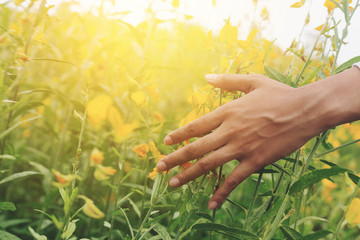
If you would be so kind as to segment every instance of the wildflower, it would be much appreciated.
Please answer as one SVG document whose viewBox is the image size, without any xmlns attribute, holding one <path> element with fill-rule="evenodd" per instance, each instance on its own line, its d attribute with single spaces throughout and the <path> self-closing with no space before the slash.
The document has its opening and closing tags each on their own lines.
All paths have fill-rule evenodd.
<svg viewBox="0 0 360 240">
<path fill-rule="evenodd" d="M 342 0 L 326 0 L 324 4 L 324 6 L 328 9 L 328 13 L 330 13 L 336 6 L 336 4 L 332 1 L 336 1 L 335 2 L 340 4 Z M 352 0 L 349 0 L 349 4 L 352 3 Z"/>
<path fill-rule="evenodd" d="M 154 180 L 159 172 L 156 167 L 154 167 L 152 172 L 150 174 L 149 172 L 149 177 Z M 165 173 L 166 175 L 166 171 L 165 171 L 160 172 L 164 175 Z M 172 171 L 170 170 L 172 169 L 168 170 L 168 172 Z"/>
<path fill-rule="evenodd" d="M 333 201 L 333 197 L 331 195 L 332 190 L 336 189 L 338 185 L 335 183 L 334 183 L 327 179 L 323 179 L 321 182 L 323 186 L 323 191 L 322 189 L 321 195 L 324 200 L 328 202 L 332 202 Z"/>
<path fill-rule="evenodd" d="M 162 155 L 158 149 L 157 148 L 154 142 L 152 140 L 149 144 L 150 151 L 152 152 L 153 157 L 154 157 L 156 162 L 158 162 L 167 155 Z"/>
<path fill-rule="evenodd" d="M 117 170 L 111 167 L 106 167 L 100 164 L 99 164 L 95 166 L 97 167 L 96 168 L 94 173 L 94 177 L 99 181 L 104 181 L 108 179 L 115 174 Z"/>
<path fill-rule="evenodd" d="M 138 153 L 138 156 L 144 158 L 149 150 L 149 145 L 145 143 L 144 143 L 142 144 L 141 144 L 137 146 L 132 149 L 137 155 Z"/>
<path fill-rule="evenodd" d="M 351 202 L 349 206 L 348 205 L 348 210 L 345 216 L 345 220 L 346 219 L 348 223 L 353 224 L 360 224 L 360 199 L 358 198 L 354 198 Z"/>
<path fill-rule="evenodd" d="M 92 218 L 99 219 L 104 218 L 105 214 L 100 210 L 98 209 L 92 200 L 87 197 L 83 195 L 81 195 L 77 196 L 85 201 L 85 204 L 82 210 L 86 215 Z"/>
<path fill-rule="evenodd" d="M 65 175 L 58 171 L 54 169 L 52 169 L 52 171 L 57 181 L 58 182 L 52 182 L 52 185 L 56 187 L 65 187 L 69 186 L 70 183 L 75 179 L 81 180 L 81 177 L 76 175 L 70 174 Z"/>
<path fill-rule="evenodd" d="M 106 119 L 108 115 L 108 111 L 113 102 L 111 98 L 109 96 L 105 95 L 99 95 L 88 102 L 86 109 L 89 122 L 97 129 L 99 129 L 104 120 Z"/>
<path fill-rule="evenodd" d="M 90 156 L 91 165 L 102 164 L 102 163 L 104 159 L 104 157 L 103 152 L 100 151 L 96 148 L 94 148 L 91 153 Z"/>
<path fill-rule="evenodd" d="M 145 106 L 146 104 L 147 96 L 141 91 L 136 91 L 131 94 L 131 99 L 139 106 Z"/>
<path fill-rule="evenodd" d="M 221 30 L 219 35 L 219 39 L 220 41 L 225 43 L 228 47 L 232 47 L 237 40 L 238 34 L 238 30 L 235 25 L 233 27 L 228 19 L 225 24 Z"/>
<path fill-rule="evenodd" d="M 191 162 L 188 162 L 184 163 L 179 165 L 181 166 L 179 166 L 182 171 L 192 166 L 194 164 Z"/>
<path fill-rule="evenodd" d="M 115 136 L 115 141 L 120 142 L 121 142 L 129 136 L 137 126 L 137 124 L 133 123 L 124 123 L 124 122 L 120 114 L 116 108 L 112 106 L 109 107 L 108 116 L 108 120 L 114 129 L 113 132 L 114 138 Z"/>
<path fill-rule="evenodd" d="M 296 2 L 289 7 L 293 8 L 298 8 L 302 7 L 305 3 L 305 0 L 300 0 L 302 1 Z"/>
</svg>

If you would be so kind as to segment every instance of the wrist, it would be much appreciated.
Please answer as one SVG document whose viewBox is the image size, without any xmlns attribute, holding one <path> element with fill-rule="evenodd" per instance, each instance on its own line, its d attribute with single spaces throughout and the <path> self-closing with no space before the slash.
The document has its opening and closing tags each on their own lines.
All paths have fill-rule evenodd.
<svg viewBox="0 0 360 240">
<path fill-rule="evenodd" d="M 341 73 L 311 84 L 305 86 L 297 89 L 301 93 L 304 100 L 304 110 L 308 115 L 308 125 L 312 131 L 316 134 L 335 126 L 360 119 L 360 69 L 354 67 Z"/>
</svg>

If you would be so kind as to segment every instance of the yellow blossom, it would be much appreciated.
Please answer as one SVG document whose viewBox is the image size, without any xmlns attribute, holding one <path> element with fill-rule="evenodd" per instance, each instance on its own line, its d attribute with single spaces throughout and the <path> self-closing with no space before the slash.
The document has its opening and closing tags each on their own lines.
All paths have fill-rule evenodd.
<svg viewBox="0 0 360 240">
<path fill-rule="evenodd" d="M 96 148 L 94 148 L 91 153 L 90 155 L 91 165 L 100 164 L 103 162 L 104 158 L 103 152 L 100 151 Z"/>
<path fill-rule="evenodd" d="M 137 146 L 132 149 L 134 153 L 135 152 L 137 154 L 139 155 L 137 156 L 144 158 L 149 150 L 149 145 L 145 143 L 144 143 L 142 144 L 141 144 Z"/>
<path fill-rule="evenodd" d="M 219 39 L 220 41 L 225 43 L 228 47 L 232 47 L 237 40 L 238 36 L 238 30 L 234 25 L 233 27 L 228 19 L 225 24 L 221 30 L 219 35 Z"/>
<path fill-rule="evenodd" d="M 303 6 L 305 2 L 305 0 L 300 0 L 302 1 L 296 2 L 289 7 L 293 8 L 299 8 Z"/>
<path fill-rule="evenodd" d="M 139 106 L 144 107 L 146 104 L 147 96 L 141 91 L 136 91 L 131 94 L 131 99 Z"/>
<path fill-rule="evenodd" d="M 341 4 L 341 1 L 343 0 L 326 0 L 324 4 L 324 6 L 328 9 L 328 13 L 330 13 L 336 6 L 336 4 L 332 1 L 336 1 L 334 2 Z M 352 0 L 349 0 L 349 4 L 352 3 Z"/>
<path fill-rule="evenodd" d="M 100 164 L 99 163 L 96 167 L 94 174 L 95 179 L 97 179 L 99 181 L 104 181 L 108 179 L 115 174 L 117 170 L 111 167 L 106 167 Z"/>
<path fill-rule="evenodd" d="M 82 210 L 86 215 L 92 218 L 99 219 L 104 218 L 105 214 L 100 210 L 98 208 L 94 203 L 93 200 L 92 200 L 87 197 L 83 195 L 81 195 L 77 196 L 85 201 L 85 204 Z"/>
<path fill-rule="evenodd" d="M 158 149 L 157 148 L 154 142 L 152 140 L 149 144 L 150 151 L 152 152 L 153 156 L 154 157 L 156 162 L 158 162 L 167 155 L 162 155 Z"/>
<path fill-rule="evenodd" d="M 354 198 L 351 202 L 349 206 L 348 205 L 348 210 L 345 216 L 345 220 L 346 219 L 348 223 L 353 224 L 360 224 L 360 199 L 358 198 Z"/>
<path fill-rule="evenodd" d="M 86 109 L 89 122 L 97 129 L 99 129 L 104 120 L 106 119 L 108 115 L 108 111 L 113 102 L 111 98 L 109 96 L 105 95 L 99 95 L 88 102 Z"/>
<path fill-rule="evenodd" d="M 52 171 L 57 181 L 58 182 L 52 182 L 52 185 L 56 187 L 65 187 L 69 186 L 70 183 L 75 179 L 81 180 L 81 178 L 80 177 L 76 175 L 70 174 L 65 175 L 58 171 L 54 169 L 52 169 Z"/>
</svg>

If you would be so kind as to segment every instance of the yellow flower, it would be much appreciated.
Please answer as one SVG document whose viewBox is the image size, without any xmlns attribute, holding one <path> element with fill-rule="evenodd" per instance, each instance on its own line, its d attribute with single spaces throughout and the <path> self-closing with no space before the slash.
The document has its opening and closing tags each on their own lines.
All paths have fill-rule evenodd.
<svg viewBox="0 0 360 240">
<path fill-rule="evenodd" d="M 229 20 L 227 20 L 225 24 L 221 30 L 219 36 L 219 40 L 227 45 L 227 47 L 232 47 L 237 40 L 238 36 L 238 29 L 234 26 L 231 25 Z"/>
<path fill-rule="evenodd" d="M 360 224 L 360 199 L 358 198 L 354 198 L 351 202 L 349 206 L 348 205 L 348 210 L 345 216 L 345 220 L 346 219 L 348 223 L 353 224 Z"/>
<path fill-rule="evenodd" d="M 108 120 L 114 129 L 113 132 L 114 137 L 116 142 L 121 142 L 125 140 L 133 131 L 137 126 L 137 124 L 133 123 L 129 123 L 125 124 L 120 114 L 116 108 L 112 106 L 109 109 L 108 116 Z"/>
<path fill-rule="evenodd" d="M 302 1 L 296 2 L 289 7 L 293 8 L 299 8 L 303 6 L 305 2 L 305 0 L 300 0 Z"/>
<path fill-rule="evenodd" d="M 149 173 L 149 178 L 153 179 L 154 180 L 159 172 L 156 167 L 155 167 L 151 173 Z M 166 171 L 165 171 L 160 172 L 164 175 L 165 173 L 166 175 Z M 172 171 L 170 170 L 172 169 L 168 170 L 168 172 Z"/>
<path fill-rule="evenodd" d="M 69 186 L 70 183 L 75 179 L 81 180 L 81 177 L 77 176 L 78 175 L 69 174 L 65 175 L 58 171 L 54 169 L 52 169 L 52 171 L 57 181 L 58 182 L 52 182 L 52 185 L 56 187 L 65 187 Z"/>
<path fill-rule="evenodd" d="M 108 115 L 108 111 L 113 102 L 111 98 L 109 96 L 105 95 L 99 95 L 88 102 L 86 109 L 89 122 L 97 129 L 99 129 L 103 122 L 107 117 Z"/>
<path fill-rule="evenodd" d="M 332 202 L 333 200 L 333 198 L 331 194 L 332 190 L 333 190 L 337 188 L 337 184 L 332 182 L 331 181 L 327 179 L 323 179 L 321 182 L 323 186 L 322 192 L 321 193 L 321 197 L 327 202 Z"/>
<path fill-rule="evenodd" d="M 105 214 L 100 210 L 98 209 L 92 200 L 87 197 L 83 195 L 81 195 L 77 196 L 85 201 L 85 204 L 82 210 L 86 215 L 92 218 L 99 219 L 104 218 Z"/>
<path fill-rule="evenodd" d="M 330 13 L 336 6 L 336 5 L 333 1 L 329 0 L 326 0 L 324 4 L 324 6 L 328 9 L 328 13 Z M 336 2 L 340 4 L 342 0 L 333 0 Z M 349 4 L 352 3 L 352 0 L 349 0 Z"/>
<path fill-rule="evenodd" d="M 103 152 L 100 151 L 96 148 L 94 148 L 91 153 L 90 156 L 91 164 L 92 166 L 96 164 L 101 164 L 103 162 L 104 158 Z"/>
<path fill-rule="evenodd" d="M 152 140 L 149 144 L 150 151 L 151 151 L 154 157 L 156 162 L 158 162 L 167 155 L 162 155 L 158 149 L 157 148 L 154 142 Z"/>
<path fill-rule="evenodd" d="M 141 144 L 137 146 L 132 149 L 134 153 L 135 152 L 137 154 L 139 155 L 137 156 L 144 158 L 149 150 L 149 145 L 145 143 L 144 143 L 142 144 Z"/>
<path fill-rule="evenodd" d="M 131 94 L 131 98 L 137 105 L 142 107 L 146 105 L 147 96 L 141 91 L 136 91 Z"/>
<path fill-rule="evenodd" d="M 117 170 L 111 167 L 106 167 L 100 164 L 99 163 L 96 167 L 94 174 L 95 179 L 97 179 L 99 181 L 104 181 L 108 179 L 115 174 Z"/>
</svg>

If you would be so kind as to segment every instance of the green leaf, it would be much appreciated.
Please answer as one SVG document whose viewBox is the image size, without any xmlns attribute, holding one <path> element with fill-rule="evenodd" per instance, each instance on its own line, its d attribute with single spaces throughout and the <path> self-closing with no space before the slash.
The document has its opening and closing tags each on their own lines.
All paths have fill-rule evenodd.
<svg viewBox="0 0 360 240">
<path fill-rule="evenodd" d="M 15 226 L 30 222 L 30 220 L 28 219 L 8 219 L 5 221 L 0 221 L 0 228 L 2 229 L 6 229 L 6 228 Z"/>
<path fill-rule="evenodd" d="M 9 211 L 15 211 L 16 209 L 15 205 L 13 204 L 15 203 L 9 202 L 0 202 L 0 210 Z"/>
<path fill-rule="evenodd" d="M 14 119 L 21 114 L 28 111 L 32 109 L 34 109 L 40 106 L 41 106 L 45 105 L 41 102 L 29 102 L 31 103 L 27 103 L 23 106 L 22 106 L 16 110 L 12 116 L 12 119 Z"/>
<path fill-rule="evenodd" d="M 244 207 L 234 202 L 228 198 L 226 198 L 226 201 L 230 202 L 232 204 L 242 210 L 246 213 L 247 211 L 248 210 Z"/>
<path fill-rule="evenodd" d="M 339 67 L 336 68 L 335 73 L 336 74 L 337 74 L 343 71 L 352 67 L 354 63 L 360 62 L 360 56 L 358 56 L 353 58 L 352 58 L 339 66 Z"/>
<path fill-rule="evenodd" d="M 161 236 L 161 239 L 166 240 L 170 240 L 172 239 L 170 235 L 167 231 L 165 227 L 158 223 L 156 223 L 153 229 Z"/>
<path fill-rule="evenodd" d="M 32 236 L 37 240 L 47 240 L 47 237 L 43 235 L 38 234 L 34 229 L 29 226 L 28 225 L 28 229 Z"/>
<path fill-rule="evenodd" d="M 68 240 L 72 235 L 76 229 L 76 222 L 79 220 L 77 219 L 75 220 L 74 220 L 68 223 L 68 224 L 62 235 L 62 238 L 66 240 Z"/>
<path fill-rule="evenodd" d="M 358 182 L 360 178 L 356 175 L 352 173 L 348 173 L 349 178 L 356 184 L 358 184 Z"/>
<path fill-rule="evenodd" d="M 302 190 L 316 183 L 325 178 L 331 177 L 347 171 L 348 170 L 343 168 L 337 167 L 331 167 L 333 168 L 315 170 L 308 172 L 305 174 L 291 186 L 289 193 L 293 194 Z"/>
<path fill-rule="evenodd" d="M 203 218 L 207 219 L 211 221 L 213 220 L 211 216 L 209 214 L 200 212 L 196 212 L 196 216 L 197 215 Z"/>
<path fill-rule="evenodd" d="M 170 212 L 166 212 L 168 213 L 165 213 L 153 219 L 152 219 L 148 222 L 143 225 L 143 227 L 145 227 L 149 226 L 154 223 L 158 222 L 162 219 L 166 217 L 170 214 Z"/>
<path fill-rule="evenodd" d="M 240 237 L 240 236 L 244 238 L 245 239 L 260 239 L 259 237 L 252 233 L 239 228 L 226 226 L 221 224 L 211 223 L 200 223 L 192 226 L 192 229 L 199 230 L 208 230 L 215 231 L 220 233 L 224 233 L 231 234 L 231 235 L 235 234 L 235 236 Z"/>
<path fill-rule="evenodd" d="M 317 75 L 319 71 L 322 66 L 321 65 L 319 66 L 312 71 L 300 84 L 300 86 L 303 86 L 310 83 L 313 78 Z"/>
<path fill-rule="evenodd" d="M 263 174 L 266 173 L 279 173 L 279 172 L 273 169 L 271 169 L 265 168 L 267 169 L 262 169 L 256 172 L 254 172 L 258 174 L 263 173 Z"/>
<path fill-rule="evenodd" d="M 21 239 L 14 235 L 2 230 L 0 230 L 0 239 L 3 240 L 21 240 Z"/>
<path fill-rule="evenodd" d="M 78 101 L 74 100 L 70 100 L 72 104 L 73 105 L 75 110 L 81 113 L 84 113 L 85 109 L 85 107 Z"/>
<path fill-rule="evenodd" d="M 288 78 L 284 75 L 282 74 L 278 71 L 270 67 L 266 66 L 264 67 L 266 75 L 271 78 L 278 81 L 289 85 L 290 84 Z"/>
<path fill-rule="evenodd" d="M 297 240 L 303 237 L 301 234 L 294 229 L 287 226 L 280 226 L 280 228 L 284 236 L 287 240 Z"/>
<path fill-rule="evenodd" d="M 22 178 L 28 177 L 33 175 L 37 175 L 41 174 L 39 172 L 29 171 L 23 171 L 25 172 L 21 172 L 13 174 L 5 178 L 0 181 L 0 185 L 7 182 L 15 180 L 18 180 Z"/>
<path fill-rule="evenodd" d="M 17 160 L 16 159 L 14 156 L 10 155 L 0 155 L 0 159 Z"/>
<path fill-rule="evenodd" d="M 41 116 L 35 116 L 37 117 L 30 118 L 26 120 L 22 121 L 19 122 L 15 124 L 6 130 L 1 133 L 0 136 L 0 140 L 6 136 L 12 131 L 23 124 L 37 119 L 41 118 Z"/>
<path fill-rule="evenodd" d="M 310 234 L 309 234 L 299 239 L 300 240 L 316 240 L 322 238 L 323 238 L 329 234 L 333 232 L 326 230 L 321 230 L 314 233 Z"/>
</svg>

